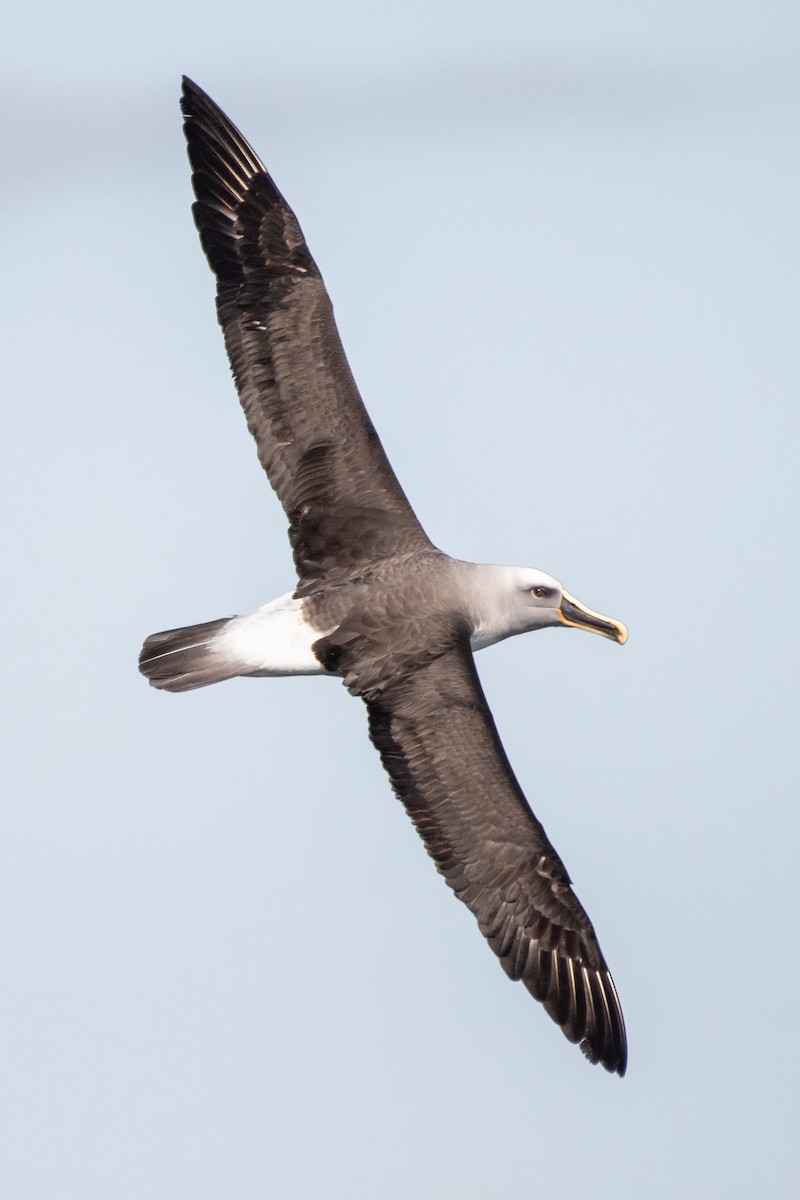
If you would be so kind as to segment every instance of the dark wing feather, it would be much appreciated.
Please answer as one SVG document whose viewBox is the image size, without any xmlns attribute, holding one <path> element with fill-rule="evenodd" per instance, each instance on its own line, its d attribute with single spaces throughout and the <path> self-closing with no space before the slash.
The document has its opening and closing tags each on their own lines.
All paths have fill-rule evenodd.
<svg viewBox="0 0 800 1200">
<path fill-rule="evenodd" d="M 464 645 L 409 673 L 367 699 L 371 735 L 399 798 L 403 801 L 438 868 L 456 894 L 472 912 L 510 978 L 522 980 L 572 1042 L 578 1042 L 589 1059 L 623 1076 L 627 1059 L 625 1028 L 617 993 L 588 916 L 572 890 L 566 869 L 527 803 L 506 756 L 480 685 L 470 649 Z"/>
<path fill-rule="evenodd" d="M 262 464 L 286 512 L 298 575 L 309 591 L 316 583 L 345 577 L 360 566 L 394 554 L 431 547 L 397 480 L 358 392 L 340 342 L 329 297 L 296 218 L 252 148 L 211 99 L 189 79 L 184 79 L 182 106 L 196 201 L 193 210 L 203 247 L 217 279 L 217 309 L 240 399 Z"/>
</svg>

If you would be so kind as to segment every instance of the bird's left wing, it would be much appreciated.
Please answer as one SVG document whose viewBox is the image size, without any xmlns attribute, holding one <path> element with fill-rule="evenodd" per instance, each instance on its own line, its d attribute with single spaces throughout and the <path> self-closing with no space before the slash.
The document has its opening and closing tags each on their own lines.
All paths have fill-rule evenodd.
<svg viewBox="0 0 800 1200">
<path fill-rule="evenodd" d="M 579 1042 L 588 1059 L 622 1075 L 627 1059 L 625 1027 L 616 990 L 588 916 L 571 888 L 567 871 L 530 808 L 510 766 L 480 684 L 469 647 L 465 642 L 416 670 L 410 670 L 367 698 L 371 736 L 394 786 L 446 881 L 477 918 L 480 928 L 511 978 L 521 979 L 572 1042 Z"/>
<path fill-rule="evenodd" d="M 217 280 L 217 310 L 240 399 L 262 465 L 290 520 L 290 535 L 300 582 L 309 589 L 393 554 L 432 548 L 398 482 L 358 392 L 337 332 L 331 302 L 296 217 L 251 146 L 215 103 L 193 82 L 184 78 L 182 105 L 196 202 L 192 209 L 205 252 Z"/>
</svg>

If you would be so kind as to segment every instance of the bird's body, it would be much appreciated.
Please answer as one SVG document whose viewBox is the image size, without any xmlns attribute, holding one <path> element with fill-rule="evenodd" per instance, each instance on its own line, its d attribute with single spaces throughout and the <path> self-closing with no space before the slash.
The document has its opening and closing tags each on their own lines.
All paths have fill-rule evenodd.
<svg viewBox="0 0 800 1200">
<path fill-rule="evenodd" d="M 393 784 L 444 877 L 474 914 L 507 973 L 525 984 L 591 1060 L 623 1075 L 628 1054 L 618 997 L 587 915 L 572 891 L 565 868 L 528 805 L 505 755 L 475 670 L 472 653 L 511 635 L 549 626 L 573 625 L 625 642 L 625 627 L 582 606 L 551 576 L 534 568 L 484 565 L 454 560 L 430 544 L 390 467 L 349 371 L 324 285 L 294 215 L 244 138 L 199 87 L 185 80 L 183 104 L 196 197 L 195 219 L 218 285 L 218 311 L 242 404 L 262 463 L 287 513 L 298 581 L 296 588 L 251 613 L 151 635 L 141 651 L 140 666 L 155 687 L 181 692 L 236 676 L 336 675 L 368 705 L 370 733 Z"/>
<path fill-rule="evenodd" d="M 148 639 L 147 674 L 153 684 L 169 691 L 183 691 L 236 676 L 275 676 L 340 674 L 335 665 L 324 666 L 314 646 L 356 620 L 368 629 L 379 630 L 371 664 L 374 671 L 389 653 L 394 671 L 398 657 L 406 657 L 413 666 L 428 638 L 424 631 L 437 621 L 462 625 L 473 653 L 522 632 L 563 622 L 560 606 L 564 591 L 555 579 L 536 569 L 464 562 L 432 549 L 383 559 L 350 579 L 302 597 L 291 591 L 248 614 L 158 634 Z M 203 638 L 205 660 L 193 659 L 199 671 L 186 670 L 186 650 L 198 650 Z M 206 678 L 212 658 L 217 663 L 217 679 Z M 582 613 L 614 627 L 614 623 L 583 608 Z M 557 610 L 552 602 L 556 596 L 560 598 Z M 546 594 L 534 597 L 533 588 Z"/>
</svg>

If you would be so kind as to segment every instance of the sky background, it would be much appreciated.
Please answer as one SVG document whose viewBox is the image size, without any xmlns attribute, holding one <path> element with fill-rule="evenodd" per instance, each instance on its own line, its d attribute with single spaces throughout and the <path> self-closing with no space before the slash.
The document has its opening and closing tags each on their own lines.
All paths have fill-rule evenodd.
<svg viewBox="0 0 800 1200">
<path fill-rule="evenodd" d="M 0 38 L 3 386 L 0 435 L 5 613 L 0 892 L 0 1193 L 15 1200 L 164 1200 L 548 1196 L 625 1200 L 798 1195 L 798 620 L 798 154 L 800 9 L 767 0 L 365 3 L 143 3 L 120 7 L 79 0 L 7 6 Z M 367 741 L 365 710 L 332 680 L 242 680 L 181 697 L 154 693 L 136 672 L 137 651 L 148 632 L 248 610 L 294 585 L 283 515 L 260 470 L 233 389 L 213 306 L 213 283 L 196 238 L 178 104 L 180 73 L 192 75 L 245 132 L 295 209 L 331 292 L 351 366 L 398 475 L 434 542 L 461 558 L 539 565 L 586 603 L 629 624 L 629 644 L 551 631 L 505 643 L 479 656 L 480 673 L 511 761 L 596 927 L 627 1015 L 631 1062 L 624 1081 L 589 1066 L 521 986 L 508 983 L 469 916 L 436 874 Z"/>
</svg>

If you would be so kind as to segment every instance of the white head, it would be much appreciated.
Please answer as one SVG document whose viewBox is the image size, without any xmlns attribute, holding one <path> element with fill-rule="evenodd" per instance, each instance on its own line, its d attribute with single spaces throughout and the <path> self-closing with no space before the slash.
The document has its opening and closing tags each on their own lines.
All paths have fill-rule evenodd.
<svg viewBox="0 0 800 1200">
<path fill-rule="evenodd" d="M 471 640 L 473 649 L 479 649 L 516 634 L 550 626 L 572 626 L 603 635 L 623 644 L 627 639 L 627 630 L 622 623 L 593 611 L 582 604 L 567 592 L 557 580 L 543 571 L 533 568 L 505 566 L 483 566 L 481 570 L 481 595 L 480 616 Z"/>
</svg>

